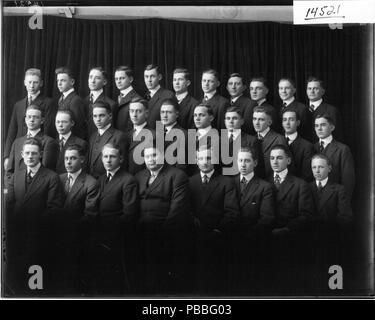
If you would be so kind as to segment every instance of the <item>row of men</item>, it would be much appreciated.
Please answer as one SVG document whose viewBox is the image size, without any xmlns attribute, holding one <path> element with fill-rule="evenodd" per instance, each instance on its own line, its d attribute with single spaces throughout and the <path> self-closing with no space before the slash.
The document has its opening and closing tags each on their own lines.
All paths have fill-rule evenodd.
<svg viewBox="0 0 375 320">
<path fill-rule="evenodd" d="M 269 234 L 275 237 L 289 237 L 311 225 L 318 235 L 317 239 L 324 239 L 325 232 L 329 236 L 339 228 L 349 226 L 353 217 L 349 201 L 343 186 L 332 181 L 329 177 L 331 166 L 329 158 L 322 154 L 314 155 L 310 165 L 315 179 L 309 184 L 289 172 L 288 166 L 291 162 L 291 153 L 287 146 L 280 144 L 272 147 L 270 153 L 270 163 L 273 173 L 268 181 L 259 178 L 254 172 L 258 162 L 257 151 L 251 148 L 241 148 L 236 159 L 240 174 L 231 177 L 222 175 L 214 168 L 212 150 L 204 148 L 197 151 L 198 173 L 189 178 L 182 170 L 164 163 L 162 153 L 153 145 L 144 148 L 144 155 L 146 167 L 134 176 L 120 168 L 124 159 L 121 147 L 112 143 L 105 144 L 101 151 L 101 160 L 106 171 L 97 180 L 84 171 L 85 153 L 80 145 L 69 145 L 64 152 L 64 162 L 67 172 L 59 175 L 41 165 L 42 145 L 38 139 L 29 138 L 24 141 L 21 154 L 26 167 L 12 174 L 6 196 L 6 228 L 8 284 L 14 293 L 25 292 L 27 285 L 28 267 L 33 264 L 50 266 L 49 256 L 53 243 L 50 228 L 50 221 L 60 218 L 55 239 L 64 240 L 64 267 L 69 260 L 68 276 L 69 280 L 83 279 L 93 267 L 97 293 L 119 293 L 139 284 L 141 292 L 163 292 L 164 284 L 184 280 L 187 265 L 191 266 L 188 253 L 190 244 L 195 241 L 196 258 L 199 271 L 195 271 L 200 285 L 209 285 L 206 281 L 214 276 L 213 283 L 217 283 L 218 271 L 229 262 L 223 262 L 223 251 L 226 259 L 239 248 L 236 244 L 240 243 L 244 250 L 251 245 L 262 246 L 261 242 L 255 240 L 258 234 Z M 87 255 L 88 248 L 84 245 L 88 239 L 87 224 L 95 220 L 93 235 L 95 244 L 94 252 Z M 307 243 L 303 242 L 304 250 L 311 249 Z M 83 264 L 82 255 L 90 258 Z M 193 229 L 196 235 L 192 241 Z M 64 225 L 69 227 L 61 232 Z"/>
<path fill-rule="evenodd" d="M 336 128 L 334 135 L 336 139 L 343 141 L 343 127 L 340 113 L 337 108 L 322 101 L 325 90 L 322 80 L 311 76 L 307 81 L 306 91 L 309 102 L 308 106 L 295 100 L 296 87 L 294 81 L 288 77 L 280 79 L 278 88 L 282 105 L 274 108 L 267 100 L 268 88 L 266 79 L 259 77 L 251 79 L 249 86 L 251 99 L 245 96 L 247 87 L 243 76 L 237 73 L 230 74 L 227 84 L 227 89 L 230 96 L 229 100 L 220 95 L 217 91 L 220 85 L 219 76 L 215 70 L 211 69 L 203 71 L 201 83 L 204 96 L 197 101 L 189 94 L 188 89 L 191 84 L 189 71 L 182 68 L 173 70 L 173 84 L 174 92 L 167 90 L 160 85 L 162 75 L 157 65 L 148 65 L 144 71 L 144 80 L 148 90 L 145 96 L 148 101 L 149 116 L 147 121 L 149 126 L 155 130 L 156 121 L 160 119 L 160 108 L 163 101 L 167 99 L 174 99 L 179 105 L 179 115 L 178 124 L 185 129 L 195 128 L 194 123 L 194 110 L 195 106 L 202 103 L 212 107 L 214 118 L 212 124 L 213 128 L 221 129 L 225 128 L 225 112 L 230 105 L 240 108 L 244 118 L 243 131 L 254 136 L 255 132 L 252 122 L 253 107 L 260 106 L 266 108 L 272 115 L 272 128 L 282 134 L 282 111 L 287 110 L 297 111 L 300 122 L 300 136 L 312 142 L 316 141 L 313 122 L 317 114 L 328 113 L 333 120 Z M 129 115 L 129 104 L 132 99 L 141 96 L 133 89 L 134 71 L 125 65 L 116 68 L 114 78 L 116 86 L 120 93 L 115 102 L 104 94 L 104 88 L 109 80 L 107 72 L 100 67 L 91 68 L 88 79 L 89 95 L 82 100 L 74 90 L 75 79 L 71 70 L 65 67 L 56 69 L 57 86 L 61 94 L 58 101 L 42 96 L 41 91 L 43 84 L 40 70 L 35 68 L 26 70 L 24 82 L 27 92 L 27 97 L 15 103 L 12 112 L 4 152 L 5 161 L 9 156 L 11 146 L 15 139 L 26 134 L 27 130 L 24 123 L 26 107 L 32 103 L 41 106 L 45 114 L 44 131 L 48 136 L 56 137 L 54 122 L 57 110 L 68 110 L 72 112 L 75 124 L 73 131 L 74 135 L 87 140 L 96 129 L 92 117 L 92 103 L 101 101 L 108 103 L 111 107 L 113 116 L 112 121 L 115 128 L 126 133 L 134 128 Z"/>
</svg>

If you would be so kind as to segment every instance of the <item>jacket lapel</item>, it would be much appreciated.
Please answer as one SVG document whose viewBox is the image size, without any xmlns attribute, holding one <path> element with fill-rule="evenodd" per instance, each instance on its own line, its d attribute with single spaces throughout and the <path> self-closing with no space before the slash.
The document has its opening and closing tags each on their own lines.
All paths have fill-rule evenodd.
<svg viewBox="0 0 375 320">
<path fill-rule="evenodd" d="M 244 191 L 244 196 L 241 196 L 240 206 L 242 207 L 246 204 L 250 197 L 254 194 L 257 189 L 259 185 L 259 183 L 258 179 L 254 176 L 252 180 L 248 183 Z"/>
<path fill-rule="evenodd" d="M 98 149 L 101 150 L 106 143 L 108 143 L 108 142 L 113 135 L 114 130 L 112 126 L 110 128 L 106 130 L 102 137 L 100 139 L 100 144 Z M 93 163 L 95 163 L 100 157 L 101 152 L 97 152 L 99 153 L 95 154 L 95 159 L 92 160 L 94 160 Z"/>
<path fill-rule="evenodd" d="M 272 131 L 269 131 L 265 137 L 264 138 L 263 143 L 262 141 L 262 146 L 263 152 L 267 152 L 267 151 L 271 146 L 276 137 Z"/>
<path fill-rule="evenodd" d="M 153 192 L 151 191 L 158 187 L 164 178 L 166 169 L 166 165 L 164 165 L 164 166 L 159 173 L 156 178 L 153 182 L 146 190 L 146 194 Z"/>
<path fill-rule="evenodd" d="M 293 187 L 295 182 L 294 181 L 290 175 L 288 174 L 285 179 L 281 184 L 279 189 L 277 193 L 277 198 L 278 200 L 282 200 L 288 193 L 291 188 Z"/>
<path fill-rule="evenodd" d="M 319 207 L 320 211 L 322 209 L 327 202 L 332 196 L 334 191 L 333 188 L 332 184 L 328 181 L 326 186 L 323 188 L 322 193 L 320 196 Z"/>
<path fill-rule="evenodd" d="M 44 181 L 45 172 L 43 167 L 41 166 L 36 174 L 33 178 L 31 183 L 28 188 L 26 192 L 24 202 L 28 201 L 28 200 L 39 188 L 41 184 L 42 183 L 39 183 Z"/>
<path fill-rule="evenodd" d="M 26 167 L 24 167 L 19 170 L 17 174 L 14 174 L 15 180 L 15 182 L 14 186 L 16 195 L 18 195 L 21 197 L 19 198 L 25 199 L 26 193 L 25 185 L 26 183 L 26 174 L 27 170 Z"/>
<path fill-rule="evenodd" d="M 85 173 L 82 171 L 75 181 L 70 191 L 67 196 L 67 201 L 69 201 L 70 202 L 79 192 L 83 186 L 85 181 Z M 65 178 L 64 176 L 64 181 L 66 182 L 66 176 Z M 65 186 L 65 183 L 64 184 Z"/>
<path fill-rule="evenodd" d="M 211 178 L 208 184 L 207 192 L 203 194 L 203 198 L 202 205 L 203 207 L 209 199 L 212 194 L 218 186 L 219 184 L 219 182 L 217 178 L 216 171 Z M 199 178 L 201 178 L 200 174 L 199 173 Z"/>
</svg>

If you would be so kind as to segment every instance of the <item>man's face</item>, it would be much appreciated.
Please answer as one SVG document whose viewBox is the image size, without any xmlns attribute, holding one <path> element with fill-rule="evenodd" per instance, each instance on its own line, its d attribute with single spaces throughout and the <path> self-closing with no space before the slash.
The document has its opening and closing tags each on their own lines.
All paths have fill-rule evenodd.
<svg viewBox="0 0 375 320">
<path fill-rule="evenodd" d="M 57 76 L 57 86 L 60 92 L 62 93 L 67 91 L 73 88 L 74 83 L 74 79 L 70 78 L 68 74 L 63 73 L 59 73 Z"/>
<path fill-rule="evenodd" d="M 240 129 L 244 122 L 244 121 L 241 117 L 237 112 L 226 112 L 225 117 L 225 123 L 226 129 L 228 129 L 230 131 L 234 129 Z"/>
<path fill-rule="evenodd" d="M 55 123 L 56 129 L 59 134 L 64 135 L 70 132 L 72 127 L 73 127 L 74 123 L 71 118 L 69 114 L 63 113 L 58 112 L 56 116 Z"/>
<path fill-rule="evenodd" d="M 204 150 L 197 152 L 197 164 L 201 172 L 206 173 L 207 173 L 211 172 L 214 168 L 214 167 L 210 150 Z"/>
<path fill-rule="evenodd" d="M 65 153 L 64 158 L 64 162 L 66 170 L 69 173 L 74 173 L 80 170 L 81 169 L 84 162 L 84 158 L 80 156 L 78 151 L 76 150 L 66 150 Z"/>
<path fill-rule="evenodd" d="M 173 87 L 176 94 L 181 94 L 187 91 L 188 91 L 188 86 L 189 86 L 191 82 L 185 78 L 185 74 L 183 73 L 174 73 L 173 76 Z"/>
<path fill-rule="evenodd" d="M 210 93 L 216 90 L 220 83 L 213 74 L 207 73 L 203 73 L 201 83 L 202 89 L 204 93 Z"/>
<path fill-rule="evenodd" d="M 250 84 L 250 91 L 251 99 L 255 101 L 258 101 L 264 98 L 265 98 L 268 93 L 268 90 L 262 82 L 258 81 L 252 81 Z"/>
<path fill-rule="evenodd" d="M 327 178 L 330 171 L 331 171 L 331 167 L 328 165 L 326 160 L 325 159 L 315 158 L 312 161 L 311 165 L 313 174 L 315 179 L 319 181 L 321 181 Z"/>
<path fill-rule="evenodd" d="M 43 120 L 40 109 L 38 110 L 30 109 L 26 111 L 25 120 L 27 127 L 30 130 L 36 130 L 40 128 L 43 122 Z"/>
<path fill-rule="evenodd" d="M 106 85 L 107 81 L 104 77 L 101 71 L 94 69 L 92 69 L 89 74 L 88 83 L 89 89 L 92 91 L 96 91 L 101 89 Z"/>
<path fill-rule="evenodd" d="M 163 164 L 163 157 L 159 150 L 155 149 L 157 148 L 146 148 L 144 151 L 144 156 L 146 167 L 151 171 L 157 171 Z"/>
<path fill-rule="evenodd" d="M 160 111 L 160 115 L 162 124 L 165 126 L 171 125 L 177 121 L 177 118 L 178 114 L 175 109 L 173 105 L 162 105 Z"/>
<path fill-rule="evenodd" d="M 23 150 L 21 151 L 21 155 L 23 159 L 26 166 L 32 168 L 36 166 L 40 163 L 41 159 L 41 152 L 38 146 L 36 145 L 31 145 L 27 144 L 23 146 Z"/>
<path fill-rule="evenodd" d="M 335 128 L 335 126 L 329 123 L 327 119 L 323 118 L 318 118 L 316 119 L 315 120 L 315 130 L 316 134 L 319 139 L 324 139 L 330 136 L 334 130 Z"/>
<path fill-rule="evenodd" d="M 140 103 L 136 102 L 134 103 L 130 103 L 129 108 L 129 114 L 133 125 L 140 125 L 147 121 L 148 114 L 148 110 Z"/>
<path fill-rule="evenodd" d="M 93 110 L 93 120 L 95 124 L 98 129 L 102 129 L 106 127 L 109 123 L 111 123 L 112 118 L 112 114 L 107 111 L 106 108 L 98 107 L 94 107 Z"/>
<path fill-rule="evenodd" d="M 296 119 L 296 114 L 295 112 L 291 112 L 287 111 L 289 112 L 284 112 L 282 116 L 282 125 L 286 134 L 292 134 L 296 132 L 298 127 L 300 123 L 300 121 Z"/>
<path fill-rule="evenodd" d="M 307 87 L 306 92 L 309 100 L 312 102 L 320 100 L 323 96 L 325 92 L 325 90 L 321 87 L 320 82 L 316 81 L 312 81 L 307 83 Z"/>
<path fill-rule="evenodd" d="M 123 90 L 127 89 L 132 83 L 133 81 L 133 77 L 129 77 L 126 73 L 125 71 L 116 71 L 115 74 L 115 80 L 116 86 L 120 91 Z"/>
<path fill-rule="evenodd" d="M 208 114 L 207 109 L 206 107 L 196 107 L 194 110 L 194 122 L 197 129 L 205 128 L 211 125 L 211 123 L 213 120 L 213 116 Z"/>
<path fill-rule="evenodd" d="M 278 149 L 274 149 L 276 150 L 272 150 L 270 156 L 270 163 L 273 171 L 277 173 L 281 172 L 286 169 L 289 164 L 290 164 L 291 160 L 285 153 L 284 150 Z"/>
<path fill-rule="evenodd" d="M 254 112 L 253 115 L 253 125 L 256 132 L 262 132 L 272 125 L 272 121 L 270 116 L 269 116 L 264 112 Z"/>
<path fill-rule="evenodd" d="M 246 152 L 240 151 L 238 154 L 237 163 L 239 172 L 243 175 L 246 175 L 252 173 L 257 164 L 257 161 L 254 161 L 251 153 L 250 152 Z"/>
<path fill-rule="evenodd" d="M 42 87 L 43 83 L 39 77 L 40 76 L 34 75 L 26 75 L 24 80 L 24 84 L 26 89 L 28 93 L 33 95 L 37 93 L 40 89 Z"/>
<path fill-rule="evenodd" d="M 234 98 L 240 96 L 246 88 L 243 83 L 241 78 L 239 77 L 230 77 L 227 84 L 227 90 L 231 97 Z"/>
<path fill-rule="evenodd" d="M 149 90 L 155 89 L 159 84 L 159 83 L 162 78 L 161 74 L 158 74 L 155 68 L 150 70 L 145 70 L 144 73 L 144 80 L 146 85 Z"/>
<path fill-rule="evenodd" d="M 285 80 L 281 80 L 279 83 L 278 87 L 279 95 L 282 101 L 287 100 L 293 97 L 296 91 L 296 90 L 289 81 Z"/>
<path fill-rule="evenodd" d="M 123 159 L 120 155 L 119 150 L 107 146 L 103 148 L 102 153 L 102 159 L 103 165 L 106 171 L 112 171 L 118 168 L 121 164 Z"/>
</svg>

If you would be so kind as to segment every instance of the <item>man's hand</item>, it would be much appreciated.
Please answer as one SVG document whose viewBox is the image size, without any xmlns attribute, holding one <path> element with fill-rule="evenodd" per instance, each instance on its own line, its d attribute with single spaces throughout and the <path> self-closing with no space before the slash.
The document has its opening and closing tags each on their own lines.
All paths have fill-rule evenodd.
<svg viewBox="0 0 375 320">
<path fill-rule="evenodd" d="M 4 163 L 4 170 L 7 171 L 8 169 L 9 158 L 5 158 Z"/>
</svg>

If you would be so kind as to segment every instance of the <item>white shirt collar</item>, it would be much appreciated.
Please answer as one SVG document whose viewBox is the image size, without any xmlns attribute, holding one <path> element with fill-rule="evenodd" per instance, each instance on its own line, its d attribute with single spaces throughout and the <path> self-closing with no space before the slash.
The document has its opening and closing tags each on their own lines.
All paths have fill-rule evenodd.
<svg viewBox="0 0 375 320">
<path fill-rule="evenodd" d="M 207 100 L 209 100 L 216 94 L 216 90 L 213 91 L 208 93 L 204 93 L 204 97 L 207 97 Z"/>
<path fill-rule="evenodd" d="M 81 174 L 82 170 L 83 169 L 79 169 L 79 170 L 73 173 L 68 173 L 68 177 L 71 176 L 72 178 L 72 182 L 71 180 L 70 186 L 74 186 L 73 185 L 79 175 Z"/>
<path fill-rule="evenodd" d="M 203 181 L 203 176 L 206 175 L 210 181 L 212 176 L 213 175 L 215 170 L 214 169 L 208 173 L 202 173 L 204 172 L 200 171 L 201 178 Z"/>
<path fill-rule="evenodd" d="M 231 99 L 232 104 L 233 103 L 237 101 L 243 94 L 240 94 L 239 96 L 232 98 Z"/>
<path fill-rule="evenodd" d="M 34 137 L 41 131 L 40 127 L 39 129 L 33 130 L 28 130 L 27 135 L 31 135 L 31 137 Z"/>
<path fill-rule="evenodd" d="M 120 168 L 120 166 L 115 169 L 111 171 L 107 171 L 106 173 L 107 177 L 110 172 L 112 179 L 116 173 Z"/>
<path fill-rule="evenodd" d="M 40 161 L 36 166 L 31 168 L 32 167 L 27 167 L 27 173 L 31 172 L 32 177 L 35 176 L 35 175 L 39 170 L 41 166 L 41 165 Z"/>
<path fill-rule="evenodd" d="M 263 98 L 257 101 L 258 106 L 259 106 L 265 102 L 266 100 L 266 98 Z"/>
<path fill-rule="evenodd" d="M 172 124 L 167 126 L 165 126 L 165 128 L 167 133 L 169 133 L 172 128 L 177 124 L 177 121 Z"/>
<path fill-rule="evenodd" d="M 288 140 L 289 145 L 297 138 L 298 134 L 297 130 L 296 132 L 295 132 L 292 134 L 285 134 L 285 137 L 290 139 L 289 140 L 289 142 Z"/>
<path fill-rule="evenodd" d="M 180 102 L 188 95 L 188 91 L 183 92 L 185 93 L 177 94 L 176 92 L 176 97 L 178 101 L 178 103 L 182 103 Z"/>
<path fill-rule="evenodd" d="M 319 107 L 323 100 L 324 99 L 322 99 L 312 102 L 311 101 L 309 102 L 311 107 L 312 104 L 314 107 L 314 111 Z"/>
<path fill-rule="evenodd" d="M 61 140 L 61 138 L 64 138 L 65 142 L 68 140 L 72 133 L 71 131 L 66 134 L 64 135 L 59 134 L 59 140 Z"/>
<path fill-rule="evenodd" d="M 151 98 L 155 95 L 155 93 L 162 87 L 159 85 L 155 88 L 150 90 L 149 89 Z"/>
<path fill-rule="evenodd" d="M 207 128 L 202 128 L 198 129 L 196 134 L 200 137 L 198 138 L 200 138 L 208 133 L 212 128 L 211 124 L 210 126 L 206 127 Z"/>
<path fill-rule="evenodd" d="M 228 138 L 230 138 L 231 134 L 233 134 L 233 138 L 234 140 L 238 138 L 237 137 L 241 134 L 241 129 L 231 129 L 234 131 L 230 132 L 228 129 Z"/>
<path fill-rule="evenodd" d="M 325 188 L 325 184 L 326 185 L 328 181 L 328 177 L 326 178 L 325 179 L 320 181 L 323 188 L 324 186 Z M 319 185 L 319 181 L 317 179 L 316 181 L 316 185 L 318 186 Z"/>
<path fill-rule="evenodd" d="M 278 173 L 274 172 L 274 179 L 277 173 L 278 176 L 279 174 L 280 179 L 280 183 L 282 183 L 285 179 L 288 173 L 288 168 L 284 169 L 283 171 L 279 172 Z"/>
<path fill-rule="evenodd" d="M 319 145 L 322 140 L 324 143 L 324 147 L 325 147 L 330 143 L 332 142 L 333 138 L 333 136 L 331 135 L 326 138 L 324 139 L 319 139 Z"/>
<path fill-rule="evenodd" d="M 285 102 L 287 107 L 289 105 L 291 104 L 291 103 L 295 101 L 295 97 L 293 96 L 290 98 L 282 101 L 284 105 Z"/>
<path fill-rule="evenodd" d="M 134 129 L 136 130 L 136 134 L 138 134 L 147 124 L 146 120 L 143 124 L 139 125 L 133 125 Z"/>
<path fill-rule="evenodd" d="M 163 164 L 158 170 L 154 171 L 148 170 L 150 171 L 150 175 L 154 175 L 155 179 L 156 178 L 164 166 Z"/>
<path fill-rule="evenodd" d="M 38 93 L 32 94 L 28 94 L 28 97 L 31 97 L 33 101 L 34 100 L 38 97 L 38 96 L 40 93 L 40 91 L 36 92 Z"/>
<path fill-rule="evenodd" d="M 247 181 L 247 183 L 252 180 L 254 176 L 254 172 L 252 172 L 246 175 L 244 175 L 240 174 L 240 182 L 243 178 L 244 176 Z"/>
<path fill-rule="evenodd" d="M 101 137 L 111 126 L 111 124 L 110 122 L 107 126 L 101 129 L 98 129 L 98 132 Z"/>
<path fill-rule="evenodd" d="M 93 91 L 90 92 L 90 96 L 92 93 L 93 97 L 93 102 L 95 102 L 100 95 L 104 92 L 103 87 L 102 89 Z"/>
<path fill-rule="evenodd" d="M 62 93 L 64 97 L 64 100 L 70 93 L 74 92 L 74 88 L 72 88 L 67 91 Z"/>
<path fill-rule="evenodd" d="M 267 135 L 270 130 L 270 127 L 269 127 L 264 130 L 264 131 L 258 133 L 263 137 L 263 138 Z"/>
<path fill-rule="evenodd" d="M 129 87 L 120 91 L 120 92 L 122 96 L 123 97 L 124 97 L 130 92 L 134 89 L 133 88 L 131 85 Z"/>
</svg>

